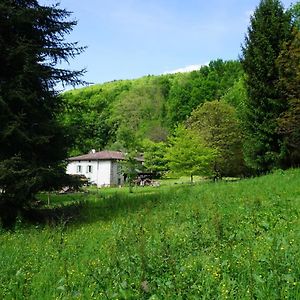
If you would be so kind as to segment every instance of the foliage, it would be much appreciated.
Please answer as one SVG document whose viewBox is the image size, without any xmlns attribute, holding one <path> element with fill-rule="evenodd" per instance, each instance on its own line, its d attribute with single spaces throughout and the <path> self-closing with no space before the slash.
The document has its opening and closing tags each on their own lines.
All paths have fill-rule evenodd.
<svg viewBox="0 0 300 300">
<path fill-rule="evenodd" d="M 141 170 L 142 169 L 142 165 L 140 161 L 137 158 L 138 153 L 135 151 L 131 150 L 131 151 L 125 153 L 124 161 L 123 159 L 121 162 L 121 171 L 124 175 L 125 177 L 125 181 L 128 183 L 129 187 L 129 192 L 132 193 L 133 191 L 133 183 L 135 179 L 136 179 L 138 174 Z"/>
<path fill-rule="evenodd" d="M 300 98 L 298 99 L 291 99 L 289 102 L 290 107 L 287 111 L 280 115 L 280 117 L 278 120 L 278 133 L 283 136 L 284 149 L 285 153 L 284 153 L 286 158 L 285 163 L 286 166 L 293 166 L 295 167 L 300 165 Z"/>
<path fill-rule="evenodd" d="M 168 162 L 168 166 L 171 172 L 175 174 L 183 175 L 187 175 L 191 176 L 191 183 L 193 180 L 193 175 L 211 175 L 212 169 L 212 163 L 214 159 L 218 152 L 206 146 L 201 138 L 195 132 L 190 129 L 185 128 L 183 125 L 179 125 L 175 131 L 174 136 L 170 137 L 169 140 L 170 145 L 167 149 L 165 157 Z"/>
<path fill-rule="evenodd" d="M 237 114 L 239 119 L 242 120 L 244 115 L 246 102 L 247 94 L 245 86 L 245 79 L 246 78 L 242 77 L 240 79 L 236 81 L 234 85 L 221 97 L 221 101 L 223 101 L 229 104 L 235 108 Z"/>
<path fill-rule="evenodd" d="M 300 57 L 300 30 L 294 28 L 292 34 L 291 39 L 284 43 L 281 51 L 276 61 L 279 71 L 279 85 L 285 97 L 289 99 L 300 99 L 300 87 L 299 89 L 300 81 L 300 63 L 299 65 Z"/>
<path fill-rule="evenodd" d="M 107 145 L 108 142 L 115 133 L 116 129 L 114 125 L 111 121 L 111 108 L 118 96 L 126 91 L 130 88 L 130 81 L 120 81 L 118 82 L 108 83 L 101 86 L 94 86 L 83 89 L 75 90 L 64 93 L 62 96 L 64 103 L 64 109 L 60 116 L 60 120 L 68 130 L 68 133 L 74 142 L 73 148 L 69 154 L 71 156 L 80 155 L 78 154 L 86 153 L 92 149 L 104 149 Z"/>
<path fill-rule="evenodd" d="M 236 61 L 226 61 L 224 62 L 220 59 L 210 62 L 208 66 L 203 66 L 199 71 L 195 71 L 183 76 L 183 75 L 175 77 L 175 81 L 170 90 L 170 96 L 168 100 L 168 118 L 170 123 L 173 127 L 177 124 L 186 120 L 195 108 L 206 101 L 209 101 L 221 98 L 234 84 L 242 75 L 242 71 L 240 63 Z"/>
<path fill-rule="evenodd" d="M 136 135 L 139 140 L 144 137 L 151 137 L 152 133 L 164 127 L 161 115 L 163 108 L 164 99 L 163 96 L 164 91 L 161 85 L 161 82 L 155 78 L 150 78 L 146 81 L 141 83 L 137 82 L 128 92 L 123 94 L 121 99 L 115 103 L 112 115 L 113 123 L 117 123 L 118 127 L 115 134 L 118 136 L 118 131 L 123 129 L 123 127 L 131 129 Z M 156 135 L 157 137 L 153 139 L 161 140 L 165 139 L 165 135 L 163 132 L 163 136 Z"/>
<path fill-rule="evenodd" d="M 230 105 L 223 101 L 216 101 L 207 102 L 200 106 L 192 112 L 191 116 L 187 121 L 188 126 L 194 130 L 208 147 L 217 150 L 218 155 L 215 156 L 212 163 L 213 175 L 216 177 L 231 176 L 240 176 L 244 170 L 244 165 L 242 149 L 242 133 L 235 109 Z"/>
<path fill-rule="evenodd" d="M 298 1 L 296 2 L 295 2 L 289 10 L 290 15 L 291 13 L 292 19 L 292 25 L 299 30 L 300 30 L 300 2 Z"/>
<path fill-rule="evenodd" d="M 63 37 L 69 33 L 76 24 L 76 21 L 67 21 L 70 13 L 56 6 L 40 6 L 36 0 L 16 1 L 3 0 L 0 4 L 0 141 L 0 168 L 1 172 L 0 183 L 0 217 L 4 226 L 10 226 L 18 212 L 32 201 L 35 195 L 46 183 L 48 175 L 54 172 L 65 172 L 61 162 L 66 156 L 66 145 L 68 141 L 65 137 L 65 132 L 57 120 L 61 105 L 60 98 L 54 88 L 57 83 L 70 84 L 75 85 L 81 83 L 79 77 L 84 71 L 73 71 L 55 68 L 57 63 L 69 60 L 84 50 L 75 43 L 64 42 Z M 10 215 L 7 210 L 13 211 Z"/>
<path fill-rule="evenodd" d="M 291 40 L 284 43 L 283 47 L 277 60 L 277 64 L 279 68 L 279 84 L 288 100 L 289 108 L 278 117 L 278 131 L 283 140 L 284 162 L 285 167 L 296 166 L 300 165 L 300 87 L 300 63 L 299 65 L 300 57 L 300 33 L 299 28 L 294 27 Z"/>
<path fill-rule="evenodd" d="M 127 127 L 123 127 L 118 131 L 119 139 L 118 138 L 119 143 L 117 145 L 124 155 L 124 160 L 120 161 L 121 167 L 121 172 L 124 176 L 125 181 L 129 184 L 129 192 L 132 193 L 133 189 L 132 190 L 134 180 L 135 180 L 138 174 L 141 170 L 143 166 L 139 157 L 139 152 L 141 145 L 135 137 L 135 132 L 131 128 Z"/>
<path fill-rule="evenodd" d="M 165 156 L 167 149 L 167 144 L 163 142 L 154 142 L 150 140 L 144 140 L 143 145 L 143 150 L 145 162 L 145 168 L 151 172 L 152 172 L 158 175 L 161 175 L 168 170 L 167 161 L 165 157 Z"/>
<path fill-rule="evenodd" d="M 266 172 L 279 164 L 281 142 L 277 130 L 277 119 L 282 112 L 286 110 L 287 106 L 286 100 L 282 95 L 278 85 L 279 73 L 278 68 L 275 62 L 280 52 L 282 43 L 289 39 L 290 29 L 290 15 L 285 12 L 281 4 L 278 0 L 262 0 L 251 18 L 251 22 L 243 49 L 242 65 L 246 74 L 246 87 L 247 93 L 246 112 L 244 120 L 244 124 L 246 136 L 244 151 L 247 163 L 253 168 L 259 172 Z"/>
<path fill-rule="evenodd" d="M 193 109 L 203 102 L 221 98 L 239 79 L 243 73 L 239 62 L 216 60 L 196 71 L 189 73 L 183 73 L 155 76 L 147 76 L 133 80 L 116 81 L 66 92 L 62 95 L 65 105 L 65 110 L 60 116 L 62 123 L 67 126 L 69 135 L 76 141 L 69 155 L 74 155 L 87 152 L 91 149 L 120 148 L 120 139 L 123 131 L 129 130 L 134 133 L 134 138 L 141 142 L 146 139 L 156 142 L 165 142 L 169 134 L 179 122 L 183 121 L 189 116 Z"/>
<path fill-rule="evenodd" d="M 21 223 L 15 233 L 1 231 L 0 240 L 1 270 L 0 275 L 0 299 L 195 299 L 297 299 L 300 292 L 299 214 L 300 210 L 300 170 L 293 169 L 286 172 L 279 171 L 263 177 L 229 183 L 209 183 L 186 187 L 176 186 L 165 188 L 139 188 L 135 194 L 129 194 L 121 189 L 102 189 L 96 193 L 65 195 L 53 195 L 53 202 L 60 206 L 71 201 L 85 201 L 81 211 L 81 216 L 72 223 L 65 223 L 63 219 L 58 226 L 35 226 L 23 228 Z"/>
<path fill-rule="evenodd" d="M 95 105 L 91 103 L 79 99 L 73 107 L 68 106 L 65 110 L 65 114 L 62 121 L 67 129 L 68 127 L 68 133 L 74 142 L 75 146 L 70 154 L 74 156 L 90 151 L 90 149 L 94 148 L 98 149 L 102 149 L 106 143 L 106 139 L 109 133 L 109 127 L 107 123 L 102 121 L 107 118 L 107 114 L 105 110 L 107 104 L 104 102 L 101 103 L 100 101 Z M 82 126 L 83 123 L 87 126 Z"/>
</svg>

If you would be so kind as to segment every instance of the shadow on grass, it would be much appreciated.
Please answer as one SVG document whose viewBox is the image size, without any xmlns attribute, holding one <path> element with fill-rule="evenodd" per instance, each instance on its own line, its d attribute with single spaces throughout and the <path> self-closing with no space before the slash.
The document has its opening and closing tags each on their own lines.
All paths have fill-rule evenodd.
<svg viewBox="0 0 300 300">
<path fill-rule="evenodd" d="M 41 225 L 51 225 L 55 226 L 60 224 L 73 223 L 81 218 L 81 212 L 84 206 L 84 203 L 79 202 L 77 203 L 73 203 L 62 205 L 58 207 L 49 208 L 45 207 L 41 208 L 33 208 L 25 210 L 22 213 L 23 220 L 30 224 Z"/>
<path fill-rule="evenodd" d="M 125 215 L 144 209 L 151 210 L 162 203 L 162 198 L 164 202 L 172 197 L 170 193 L 158 191 L 148 192 L 150 191 L 143 193 L 135 193 L 131 194 L 123 193 L 116 193 L 108 195 L 103 195 L 95 193 L 91 193 L 86 196 L 86 199 L 80 199 L 71 203 L 61 203 L 59 206 L 34 208 L 26 211 L 23 213 L 23 217 L 26 222 L 33 224 L 48 225 L 73 224 L 92 223 L 101 220 L 106 221 L 120 215 Z"/>
</svg>

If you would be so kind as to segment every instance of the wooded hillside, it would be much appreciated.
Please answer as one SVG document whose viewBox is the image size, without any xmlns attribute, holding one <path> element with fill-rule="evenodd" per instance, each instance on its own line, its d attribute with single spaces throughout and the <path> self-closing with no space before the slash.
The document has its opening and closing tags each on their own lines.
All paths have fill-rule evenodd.
<svg viewBox="0 0 300 300">
<path fill-rule="evenodd" d="M 218 100 L 222 98 L 232 105 L 238 108 L 245 92 L 242 85 L 243 77 L 243 72 L 239 61 L 230 61 L 216 60 L 203 67 L 198 71 L 157 76 L 148 76 L 133 80 L 120 80 L 92 86 L 66 92 L 62 96 L 65 103 L 65 110 L 60 117 L 64 125 L 67 126 L 70 137 L 74 139 L 74 144 L 70 151 L 70 155 L 74 155 L 87 152 L 93 148 L 98 149 L 108 148 L 113 149 L 120 149 L 121 140 L 126 136 L 131 138 L 141 143 L 146 139 L 156 142 L 165 141 L 176 125 L 186 120 L 195 108 L 207 101 Z"/>
<path fill-rule="evenodd" d="M 75 142 L 70 149 L 70 155 L 82 153 L 95 149 L 104 149 L 121 150 L 134 153 L 143 152 L 147 158 L 146 167 L 150 170 L 162 171 L 167 170 L 192 175 L 203 175 L 201 163 L 194 162 L 205 162 L 205 172 L 215 177 L 248 175 L 265 173 L 275 168 L 288 168 L 300 165 L 299 140 L 299 46 L 299 5 L 295 5 L 287 11 L 278 0 L 265 0 L 260 3 L 250 20 L 240 61 L 224 61 L 220 59 L 211 62 L 197 71 L 157 76 L 148 76 L 135 80 L 117 81 L 89 87 L 63 94 L 65 109 L 60 117 L 63 124 L 69 132 L 69 138 Z"/>
</svg>

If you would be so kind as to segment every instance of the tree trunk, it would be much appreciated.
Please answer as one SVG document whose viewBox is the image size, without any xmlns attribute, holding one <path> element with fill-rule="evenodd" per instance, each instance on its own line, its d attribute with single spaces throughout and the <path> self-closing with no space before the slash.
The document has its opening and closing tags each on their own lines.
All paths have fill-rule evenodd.
<svg viewBox="0 0 300 300">
<path fill-rule="evenodd" d="M 130 179 L 129 184 L 129 193 L 133 193 L 133 185 Z"/>
</svg>

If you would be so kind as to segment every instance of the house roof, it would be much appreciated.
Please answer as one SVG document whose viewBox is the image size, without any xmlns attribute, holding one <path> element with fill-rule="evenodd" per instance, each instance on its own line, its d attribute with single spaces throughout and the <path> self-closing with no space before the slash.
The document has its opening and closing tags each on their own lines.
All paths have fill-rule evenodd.
<svg viewBox="0 0 300 300">
<path fill-rule="evenodd" d="M 90 152 L 90 153 L 74 157 L 69 158 L 68 160 L 70 161 L 74 161 L 83 160 L 81 161 L 90 160 L 123 160 L 125 159 L 125 155 L 122 152 L 118 151 L 102 151 L 98 152 Z M 144 161 L 143 157 L 136 157 L 136 160 L 139 161 L 143 162 Z"/>
<path fill-rule="evenodd" d="M 124 155 L 122 152 L 116 151 L 101 151 L 99 152 L 90 152 L 90 153 L 74 157 L 69 158 L 68 160 L 72 161 L 83 160 L 122 160 L 124 159 Z"/>
</svg>

